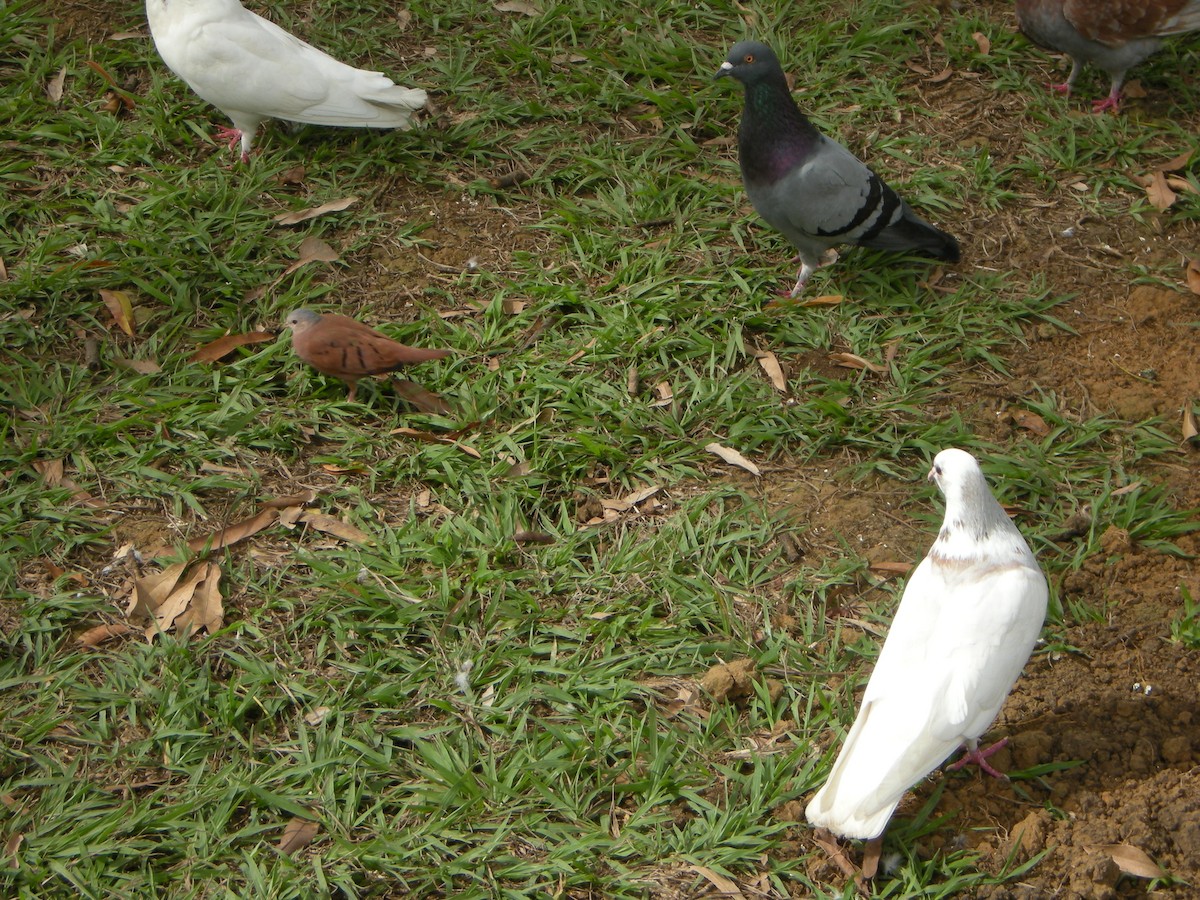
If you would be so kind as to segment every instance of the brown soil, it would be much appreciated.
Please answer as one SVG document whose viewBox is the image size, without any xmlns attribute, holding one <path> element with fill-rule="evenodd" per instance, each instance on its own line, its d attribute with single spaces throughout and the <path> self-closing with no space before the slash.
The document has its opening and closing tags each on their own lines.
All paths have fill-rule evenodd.
<svg viewBox="0 0 1200 900">
<path fill-rule="evenodd" d="M 933 777 L 908 797 L 897 816 L 917 811 L 942 777 L 948 781 L 938 811 L 959 814 L 916 850 L 925 856 L 947 847 L 974 847 L 989 871 L 1045 851 L 1045 858 L 1016 884 L 987 891 L 979 896 L 1093 898 L 1142 896 L 1148 882 L 1121 874 L 1105 846 L 1126 843 L 1145 852 L 1183 884 L 1161 887 L 1156 896 L 1189 897 L 1200 891 L 1200 654 L 1170 641 L 1170 623 L 1180 608 L 1180 585 L 1200 598 L 1200 576 L 1194 562 L 1161 555 L 1114 531 L 1105 537 L 1105 552 L 1061 580 L 1059 595 L 1104 611 L 1104 622 L 1068 623 L 1057 636 L 1067 649 L 1037 653 L 1026 668 L 992 733 L 1012 740 L 992 761 L 1003 769 L 1082 760 L 1082 765 L 1009 784 L 965 773 Z M 1027 333 L 1028 347 L 1013 350 L 1011 379 L 973 373 L 956 403 L 982 435 L 1001 442 L 1016 427 L 1008 411 L 1033 388 L 1055 393 L 1061 409 L 1133 423 L 1159 415 L 1177 431 L 1183 402 L 1200 396 L 1196 335 L 1200 300 L 1183 285 L 1183 261 L 1200 254 L 1200 225 L 1161 218 L 1098 220 L 1084 216 L 1071 172 L 1061 172 L 1058 190 L 1047 196 L 1030 192 L 1001 211 L 970 207 L 961 218 L 965 266 L 993 267 L 1043 274 L 1052 293 L 1075 296 L 1055 312 L 1078 333 L 1034 326 Z M 380 248 L 353 273 L 352 292 L 381 317 L 394 317 L 430 284 L 458 284 L 460 303 L 471 295 L 463 274 L 475 265 L 502 269 L 514 251 L 542 249 L 525 224 L 538 218 L 533 203 L 510 212 L 445 193 L 399 192 L 393 201 L 407 218 L 428 220 L 425 260 Z M 909 486 L 831 483 L 841 460 L 774 470 L 766 481 L 766 504 L 807 520 L 806 553 L 845 554 L 847 545 L 872 561 L 920 558 L 931 536 L 896 509 L 909 498 Z M 1025 113 L 1030 97 L 994 91 L 985 79 L 966 71 L 932 86 L 914 73 L 905 88 L 944 114 L 934 120 L 896 123 L 898 128 L 936 128 L 947 142 L 978 145 L 1002 164 L 1021 153 L 1024 134 L 1038 127 Z M 1200 507 L 1200 480 L 1193 475 L 1200 451 L 1182 447 L 1176 464 L 1147 467 L 1139 474 L 1149 483 L 1167 485 L 1179 507 Z M 65 32 L 96 39 L 131 25 L 76 1 L 60 8 Z M 1128 103 L 1124 113 L 1153 128 L 1167 85 L 1151 84 L 1147 98 Z M 970 3 L 990 19 L 996 33 L 1013 27 L 1010 3 Z M 1131 284 L 1130 263 L 1177 275 L 1171 284 Z M 1081 98 L 1062 108 L 1086 130 L 1089 115 Z M 812 852 L 811 831 L 795 828 L 795 853 Z M 846 877 L 830 864 L 812 874 L 840 884 Z M 1178 542 L 1187 554 L 1200 554 L 1200 536 Z M 1163 161 L 1187 148 L 1163 146 Z M 930 71 L 942 69 L 932 42 Z M 1200 112 L 1193 112 L 1193 133 L 1200 133 Z"/>
</svg>

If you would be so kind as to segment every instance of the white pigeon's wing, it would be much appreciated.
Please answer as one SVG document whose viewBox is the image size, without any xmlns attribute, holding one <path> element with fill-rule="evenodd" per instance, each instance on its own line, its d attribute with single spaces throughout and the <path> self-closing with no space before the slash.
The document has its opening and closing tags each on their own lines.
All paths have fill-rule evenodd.
<svg viewBox="0 0 1200 900">
<path fill-rule="evenodd" d="M 990 725 L 1033 647 L 1045 610 L 1046 587 L 1040 572 L 1021 565 L 981 569 L 934 566 L 927 557 L 913 574 L 863 698 L 862 708 L 825 785 L 808 805 L 809 820 L 848 837 L 869 839 L 880 835 L 903 793 L 940 764 L 965 739 L 977 737 Z"/>
</svg>

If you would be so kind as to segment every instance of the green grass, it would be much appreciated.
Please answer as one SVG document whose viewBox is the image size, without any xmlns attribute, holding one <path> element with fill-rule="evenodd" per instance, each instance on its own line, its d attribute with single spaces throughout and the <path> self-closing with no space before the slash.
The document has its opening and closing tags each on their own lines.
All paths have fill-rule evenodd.
<svg viewBox="0 0 1200 900">
<path fill-rule="evenodd" d="M 2 7 L 0 78 L 0 252 L 9 276 L 0 283 L 0 469 L 6 481 L 0 516 L 0 796 L 6 799 L 2 837 L 23 834 L 18 868 L 0 859 L 0 892 L 12 897 L 643 896 L 700 889 L 695 865 L 787 892 L 850 895 L 811 880 L 806 858 L 784 851 L 793 825 L 773 812 L 820 785 L 829 762 L 813 742 L 848 725 L 878 642 L 862 634 L 846 645 L 822 613 L 828 591 L 857 583 L 866 563 L 855 552 L 787 561 L 780 536 L 798 528 L 771 493 L 769 471 L 790 467 L 862 483 L 893 478 L 913 487 L 903 513 L 931 531 L 940 514 L 922 474 L 935 451 L 953 443 L 980 453 L 1004 500 L 1028 509 L 1031 539 L 1052 576 L 1083 564 L 1110 523 L 1163 550 L 1192 526 L 1156 486 L 1118 494 L 1146 464 L 1176 453 L 1162 425 L 1076 417 L 1047 394 L 1023 398 L 1052 431 L 1000 445 L 966 388 L 975 376 L 1004 377 L 1030 323 L 1060 330 L 1055 296 L 1037 273 L 967 264 L 931 291 L 921 263 L 853 250 L 808 290 L 846 295 L 836 308 L 770 308 L 768 300 L 792 275 L 789 248 L 748 210 L 729 147 L 741 99 L 711 76 L 733 40 L 750 33 L 772 39 L 803 83 L 805 106 L 949 228 L 969 209 L 1009 212 L 1071 171 L 1093 184 L 1080 210 L 1128 213 L 1129 175 L 1191 140 L 1168 113 L 1154 132 L 1124 118 L 1063 119 L 1057 99 L 1038 96 L 1032 53 L 992 23 L 961 15 L 944 23 L 949 62 L 1032 98 L 1022 153 L 1002 159 L 942 140 L 904 65 L 922 61 L 934 14 L 897 1 L 859 4 L 852 22 L 835 4 L 608 5 L 545 2 L 542 17 L 498 13 L 477 4 L 410 2 L 410 30 L 391 32 L 395 7 L 357 0 L 269 12 L 322 47 L 434 90 L 443 115 L 412 134 L 269 128 L 246 167 L 205 138 L 223 119 L 163 67 L 148 40 L 67 42 L 38 2 Z M 362 547 L 282 525 L 220 553 L 227 624 L 211 637 L 123 639 L 86 652 L 73 640 L 85 627 L 122 619 L 131 570 L 111 557 L 121 544 L 181 546 L 305 485 L 320 489 L 317 507 L 363 528 L 375 543 Z M 353 406 L 340 385 L 298 365 L 285 341 L 246 348 L 219 366 L 187 361 L 194 347 L 228 332 L 273 326 L 300 304 L 361 314 L 409 341 L 459 352 L 412 375 L 454 402 L 457 419 L 399 411 L 388 387 L 364 384 Z M 879 896 L 947 896 L 1022 873 L 984 874 L 965 850 L 922 855 L 915 847 L 940 821 L 933 800 L 918 817 L 895 823 L 887 846 L 902 859 L 874 885 Z M 670 703 L 716 662 L 745 657 L 789 675 L 782 695 L 674 708 Z M 581 507 L 651 485 L 663 488 L 650 505 L 605 527 L 581 527 Z M 485 260 L 475 274 L 435 274 L 402 263 L 454 242 Z M 398 424 L 434 430 L 466 424 L 479 458 L 388 434 Z M 1081 500 L 1094 503 L 1094 531 L 1065 551 L 1048 536 Z M 356 206 L 288 230 L 271 226 L 272 215 L 354 195 Z M 297 814 L 320 821 L 316 842 L 292 856 L 273 849 L 286 823 Z M 718 440 L 769 469 L 765 486 L 718 463 L 703 447 Z M 114 327 L 97 291 L 132 293 L 139 323 L 132 339 Z M 309 234 L 331 242 L 342 260 L 283 274 Z M 881 362 L 895 354 L 883 375 L 808 364 L 834 350 Z M 85 61 L 100 64 L 138 101 L 124 116 L 103 109 L 106 82 Z M 770 349 L 789 371 L 791 398 L 774 391 L 753 355 Z M 517 223 L 514 252 L 493 254 L 478 221 Z M 61 459 L 76 487 L 47 484 L 33 463 Z M 868 617 L 886 623 L 898 593 L 873 592 Z M 736 755 L 779 725 L 779 753 Z M 517 189 L 494 189 L 486 180 L 517 167 L 531 176 Z M 52 105 L 43 87 L 66 65 L 65 96 Z M 451 237 L 437 207 L 468 210 Z M 986 27 L 994 52 L 981 57 L 969 35 Z M 553 543 L 518 545 L 515 532 L 546 532 Z M 149 376 L 116 364 L 120 358 L 157 362 Z M 97 341 L 99 365 L 85 369 L 87 339 Z M 653 405 L 660 382 L 672 386 L 673 403 Z M 303 162 L 302 185 L 277 178 Z M 1194 199 L 1168 214 L 1194 220 Z M 139 26 L 132 12 L 109 31 Z"/>
</svg>

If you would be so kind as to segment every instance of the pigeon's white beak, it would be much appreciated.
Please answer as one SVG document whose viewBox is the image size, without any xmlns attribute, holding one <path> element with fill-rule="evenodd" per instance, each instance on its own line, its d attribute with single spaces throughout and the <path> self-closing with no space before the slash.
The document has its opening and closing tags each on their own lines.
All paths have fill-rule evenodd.
<svg viewBox="0 0 1200 900">
<path fill-rule="evenodd" d="M 728 61 L 724 61 L 719 67 L 717 72 L 715 73 L 714 78 L 720 78 L 730 74 L 734 66 Z"/>
</svg>

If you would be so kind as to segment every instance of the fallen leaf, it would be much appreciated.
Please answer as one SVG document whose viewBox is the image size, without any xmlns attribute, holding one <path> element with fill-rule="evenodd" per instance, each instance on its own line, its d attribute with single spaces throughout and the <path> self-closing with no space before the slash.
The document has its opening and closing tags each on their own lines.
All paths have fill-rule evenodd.
<svg viewBox="0 0 1200 900">
<path fill-rule="evenodd" d="M 658 399 L 649 404 L 651 408 L 670 406 L 674 398 L 672 386 L 667 382 L 661 382 L 651 390 Z"/>
<path fill-rule="evenodd" d="M 761 475 L 760 469 L 753 463 L 736 450 L 714 442 L 705 446 L 705 450 L 716 455 L 728 463 L 740 467 L 757 476 Z"/>
<path fill-rule="evenodd" d="M 711 883 L 721 897 L 735 898 L 745 898 L 745 894 L 741 891 L 736 882 L 720 874 L 708 867 L 692 864 L 690 868 Z"/>
<path fill-rule="evenodd" d="M 135 581 L 126 614 L 130 619 L 141 620 L 152 618 L 155 612 L 171 594 L 187 566 L 186 562 L 174 564 L 163 570 L 140 578 Z"/>
<path fill-rule="evenodd" d="M 787 382 L 777 358 L 773 352 L 761 351 L 754 354 L 759 364 L 767 375 L 773 387 L 781 393 L 787 393 Z"/>
<path fill-rule="evenodd" d="M 194 553 L 205 551 L 215 551 L 238 542 L 257 533 L 272 524 L 278 517 L 278 510 L 269 508 L 261 511 L 253 517 L 237 522 L 210 535 L 193 539 L 187 542 L 188 549 Z"/>
<path fill-rule="evenodd" d="M 311 820 L 295 817 L 287 823 L 277 846 L 277 850 L 284 854 L 291 855 L 309 845 L 319 832 L 319 823 Z"/>
<path fill-rule="evenodd" d="M 1186 271 L 1186 280 L 1189 288 L 1195 295 L 1200 295 L 1200 259 L 1190 259 L 1187 264 Z"/>
<path fill-rule="evenodd" d="M 888 371 L 887 367 L 869 361 L 862 357 L 855 354 L 844 352 L 830 354 L 830 360 L 839 366 L 854 369 L 864 369 L 876 373 L 885 373 Z"/>
<path fill-rule="evenodd" d="M 440 396 L 409 380 L 393 376 L 392 379 L 394 390 L 399 397 L 423 412 L 446 415 L 452 415 L 453 409 L 449 403 Z"/>
<path fill-rule="evenodd" d="M 1142 179 L 1150 203 L 1158 210 L 1165 211 L 1176 201 L 1178 195 L 1174 192 L 1166 182 L 1165 176 L 1162 170 L 1157 170 Z"/>
<path fill-rule="evenodd" d="M 143 374 L 155 374 L 162 371 L 161 365 L 152 360 L 144 360 L 132 359 L 121 357 L 113 357 L 113 363 L 118 366 Z"/>
<path fill-rule="evenodd" d="M 1170 175 L 1165 178 L 1167 183 L 1173 190 L 1193 193 L 1200 193 L 1200 190 L 1191 182 L 1179 176 Z"/>
<path fill-rule="evenodd" d="M 350 542 L 366 545 L 374 544 L 374 539 L 359 529 L 335 517 L 313 510 L 307 510 L 297 520 L 306 524 L 317 530 Z"/>
<path fill-rule="evenodd" d="M 51 102 L 57 105 L 62 99 L 66 75 L 67 73 L 67 67 L 63 66 L 59 71 L 48 83 L 46 89 L 46 93 Z"/>
<path fill-rule="evenodd" d="M 523 299 L 507 298 L 502 301 L 501 307 L 504 314 L 513 315 L 521 313 L 527 307 L 527 301 Z"/>
<path fill-rule="evenodd" d="M 844 299 L 844 295 L 821 295 L 800 302 L 797 306 L 806 307 L 833 306 L 842 303 Z"/>
<path fill-rule="evenodd" d="M 1186 169 L 1194 151 L 1187 150 L 1161 165 L 1160 168 L 1165 172 L 1181 171 Z"/>
<path fill-rule="evenodd" d="M 1115 498 L 1132 492 L 1143 486 L 1143 482 L 1141 480 L 1137 480 L 1119 488 L 1111 492 L 1110 497 Z"/>
<path fill-rule="evenodd" d="M 1043 418 L 1035 413 L 1024 410 L 1014 410 L 1011 415 L 1014 422 L 1018 427 L 1022 428 L 1042 437 L 1047 436 L 1050 432 L 1050 428 Z"/>
<path fill-rule="evenodd" d="M 1124 98 L 1133 99 L 1141 99 L 1149 96 L 1139 79 L 1132 79 L 1122 84 L 1121 93 Z"/>
<path fill-rule="evenodd" d="M 321 706 L 314 709 L 303 717 L 305 722 L 309 725 L 315 727 L 321 724 L 328 716 L 332 710 L 327 706 Z"/>
<path fill-rule="evenodd" d="M 525 530 L 514 531 L 513 538 L 514 542 L 519 545 L 532 544 L 541 544 L 546 545 L 555 543 L 554 536 L 544 532 Z"/>
<path fill-rule="evenodd" d="M 207 565 L 200 565 L 195 568 L 187 578 L 178 583 L 168 597 L 154 610 L 152 622 L 145 629 L 146 639 L 152 639 L 156 633 L 164 633 L 170 630 L 179 616 L 188 608 L 197 589 L 207 576 L 208 569 Z"/>
<path fill-rule="evenodd" d="M 137 631 L 133 626 L 123 623 L 113 623 L 95 626 L 79 634 L 76 639 L 79 644 L 85 647 L 94 648 L 107 641 Z"/>
<path fill-rule="evenodd" d="M 24 833 L 18 832 L 10 836 L 5 845 L 4 855 L 9 860 L 11 869 L 20 869 L 20 864 L 19 849 L 24 839 Z"/>
<path fill-rule="evenodd" d="M 271 341 L 275 340 L 277 336 L 271 332 L 261 331 L 248 332 L 250 333 L 227 334 L 198 348 L 188 359 L 192 362 L 207 363 L 218 361 L 231 353 L 236 349 L 243 346 Z"/>
<path fill-rule="evenodd" d="M 269 499 L 262 503 L 263 508 L 285 509 L 291 507 L 302 507 L 314 501 L 317 493 L 309 488 L 299 493 L 282 497 Z"/>
<path fill-rule="evenodd" d="M 868 564 L 870 569 L 891 574 L 904 575 L 912 570 L 913 564 L 906 562 L 880 561 Z"/>
<path fill-rule="evenodd" d="M 135 336 L 136 321 L 131 298 L 128 292 L 100 289 L 99 294 L 112 315 L 117 325 L 130 337 Z"/>
<path fill-rule="evenodd" d="M 661 486 L 655 485 L 651 485 L 633 492 L 625 496 L 622 500 L 630 508 L 634 507 L 656 494 L 661 490 Z"/>
<path fill-rule="evenodd" d="M 205 570 L 204 575 L 195 592 L 190 607 L 175 620 L 177 632 L 187 638 L 203 628 L 211 636 L 223 626 L 223 598 L 219 590 L 219 583 L 223 572 L 217 564 L 209 562 L 204 564 Z"/>
<path fill-rule="evenodd" d="M 392 430 L 390 434 L 428 443 L 436 443 L 451 446 L 477 459 L 481 459 L 481 455 L 478 451 L 450 436 L 406 427 L 400 427 Z"/>
<path fill-rule="evenodd" d="M 946 66 L 941 72 L 924 79 L 926 83 L 933 84 L 939 84 L 948 80 L 954 75 L 954 71 L 951 66 Z"/>
<path fill-rule="evenodd" d="M 1155 878 L 1162 877 L 1163 871 L 1144 851 L 1132 845 L 1126 843 L 1105 845 L 1100 849 L 1109 854 L 1120 870 L 1124 873 L 1143 878 Z"/>
<path fill-rule="evenodd" d="M 47 486 L 53 487 L 62 485 L 64 477 L 64 464 L 62 459 L 53 459 L 49 460 L 34 460 L 31 465 L 42 477 Z"/>
<path fill-rule="evenodd" d="M 357 202 L 358 197 L 350 196 L 322 204 L 318 206 L 277 215 L 272 219 L 276 224 L 285 226 L 298 224 L 307 221 L 325 214 L 344 210 Z"/>
<path fill-rule="evenodd" d="M 1195 414 L 1194 414 L 1192 401 L 1188 400 L 1184 405 L 1181 429 L 1182 439 L 1186 443 L 1194 440 L 1200 432 Z"/>
<path fill-rule="evenodd" d="M 521 14 L 532 17 L 540 15 L 542 11 L 537 5 L 523 0 L 503 0 L 505 1 L 495 4 L 495 9 L 499 12 L 509 12 Z"/>
<path fill-rule="evenodd" d="M 284 185 L 299 185 L 304 183 L 306 175 L 306 167 L 303 165 L 298 165 L 288 169 L 276 176 L 277 183 Z"/>
<path fill-rule="evenodd" d="M 319 238 L 310 235 L 303 240 L 300 246 L 298 259 L 286 268 L 281 277 L 288 275 L 307 264 L 314 261 L 333 262 L 339 259 L 338 253 L 327 243 Z"/>
<path fill-rule="evenodd" d="M 981 55 L 989 55 L 990 51 L 990 40 L 984 33 L 976 31 L 971 35 L 976 44 Z"/>
</svg>

